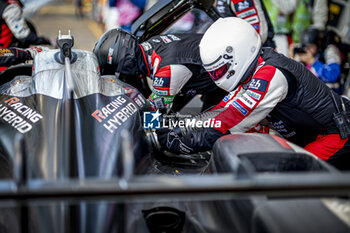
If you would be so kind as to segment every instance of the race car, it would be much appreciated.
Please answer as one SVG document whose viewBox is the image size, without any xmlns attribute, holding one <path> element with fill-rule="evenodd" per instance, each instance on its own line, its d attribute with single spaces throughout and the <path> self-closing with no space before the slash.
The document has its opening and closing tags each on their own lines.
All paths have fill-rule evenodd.
<svg viewBox="0 0 350 233">
<path fill-rule="evenodd" d="M 175 155 L 160 149 L 153 129 L 144 129 L 145 113 L 149 113 L 144 96 L 134 87 L 111 75 L 101 76 L 95 55 L 88 51 L 73 49 L 74 39 L 69 35 L 58 35 L 59 50 L 51 50 L 40 53 L 35 57 L 34 64 L 12 67 L 0 74 L 0 180 L 0 232 L 7 232 L 150 232 L 341 232 L 349 231 L 349 221 L 347 208 L 349 204 L 350 176 L 342 173 L 301 148 L 278 136 L 265 134 L 239 134 L 227 135 L 219 139 L 212 150 L 199 154 Z M 158 20 L 178 18 L 194 7 L 213 14 L 212 1 L 159 1 L 139 25 L 149 24 L 142 35 L 145 39 L 151 32 L 160 33 L 155 25 L 160 25 Z"/>
</svg>

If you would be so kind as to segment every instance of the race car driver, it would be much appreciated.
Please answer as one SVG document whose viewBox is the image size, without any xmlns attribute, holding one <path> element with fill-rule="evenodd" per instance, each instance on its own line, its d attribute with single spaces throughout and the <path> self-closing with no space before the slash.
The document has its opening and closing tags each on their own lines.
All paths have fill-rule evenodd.
<svg viewBox="0 0 350 233">
<path fill-rule="evenodd" d="M 17 47 L 21 47 L 26 48 L 32 45 L 40 45 L 44 44 L 51 45 L 53 44 L 50 39 L 44 37 L 40 37 L 32 30 L 31 30 L 22 14 L 22 10 L 23 6 L 19 0 L 0 0 L 0 16 L 1 14 L 0 23 L 0 48 Z"/>
<path fill-rule="evenodd" d="M 40 52 L 48 50 L 48 48 L 44 47 L 36 46 L 38 47 L 27 48 L 29 49 L 11 48 L 1 48 L 0 51 L 0 70 L 2 70 L 7 67 L 17 64 L 25 62 L 29 60 L 33 60 L 36 54 Z"/>
<path fill-rule="evenodd" d="M 176 112 L 180 110 L 188 100 L 197 94 L 203 94 L 203 110 L 215 105 L 228 93 L 217 87 L 203 67 L 200 58 L 198 46 L 203 34 L 170 34 L 155 36 L 138 45 L 134 36 L 123 30 L 119 29 L 112 29 L 104 34 L 100 39 L 95 46 L 94 51 L 98 59 L 102 74 L 116 72 L 124 75 L 149 77 L 153 80 L 152 89 L 152 94 L 148 97 L 153 109 L 171 109 Z M 126 81 L 132 84 L 132 77 Z M 174 105 L 171 107 L 173 101 Z"/>
<path fill-rule="evenodd" d="M 217 139 L 228 132 L 246 132 L 262 120 L 266 118 L 283 137 L 303 147 L 311 153 L 341 169 L 350 169 L 350 144 L 349 137 L 350 133 L 348 113 L 350 109 L 350 101 L 342 98 L 330 89 L 301 64 L 276 52 L 271 48 L 265 48 L 261 46 L 261 39 L 255 30 L 246 21 L 236 18 L 220 18 L 206 31 L 200 43 L 200 55 L 205 68 L 217 85 L 230 93 L 215 109 L 218 113 L 213 120 L 221 122 L 213 127 L 190 130 L 186 133 L 181 135 L 177 130 L 161 130 L 158 134 L 159 141 L 164 149 L 175 153 L 191 153 L 210 149 Z"/>
</svg>

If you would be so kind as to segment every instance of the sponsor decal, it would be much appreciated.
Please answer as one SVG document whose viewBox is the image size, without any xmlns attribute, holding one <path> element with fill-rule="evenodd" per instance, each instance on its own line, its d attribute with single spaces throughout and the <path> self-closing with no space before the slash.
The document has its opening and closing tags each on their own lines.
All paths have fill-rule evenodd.
<svg viewBox="0 0 350 233">
<path fill-rule="evenodd" d="M 170 77 L 154 77 L 153 86 L 158 87 L 169 87 L 170 83 Z"/>
<path fill-rule="evenodd" d="M 256 14 L 256 10 L 255 9 L 252 9 L 245 11 L 241 13 L 237 14 L 237 18 L 238 17 L 242 19 L 248 16 L 250 16 Z"/>
<path fill-rule="evenodd" d="M 171 39 L 166 36 L 160 36 L 160 37 L 164 43 L 170 43 L 173 41 Z"/>
<path fill-rule="evenodd" d="M 287 134 L 283 134 L 283 137 L 286 138 L 290 138 L 296 135 L 296 133 L 297 132 L 293 131 Z"/>
<path fill-rule="evenodd" d="M 153 87 L 152 89 L 154 93 L 161 96 L 168 95 L 169 95 L 168 92 L 169 94 L 168 90 L 159 90 Z"/>
<path fill-rule="evenodd" d="M 225 64 L 225 61 L 221 61 L 219 64 L 212 66 L 210 71 L 214 70 L 218 68 L 219 68 Z"/>
<path fill-rule="evenodd" d="M 249 95 L 250 96 L 259 101 L 261 98 L 261 94 L 254 92 L 250 90 L 248 90 L 245 94 Z"/>
<path fill-rule="evenodd" d="M 225 12 L 226 7 L 223 2 L 219 1 L 218 0 L 216 8 L 217 10 L 220 14 L 224 14 Z"/>
<path fill-rule="evenodd" d="M 198 128 L 221 127 L 221 121 L 213 119 L 199 120 L 196 119 L 191 116 L 176 114 L 178 115 L 163 115 L 162 117 L 158 110 L 155 112 L 144 112 L 144 128 L 147 129 L 167 128 L 171 129 L 176 128 L 190 127 L 194 128 Z"/>
<path fill-rule="evenodd" d="M 109 82 L 114 83 L 115 81 L 115 80 L 111 78 L 103 77 L 103 80 Z"/>
<path fill-rule="evenodd" d="M 232 103 L 233 107 L 234 107 L 245 116 L 246 114 L 247 116 L 248 110 L 246 109 L 236 101 L 235 101 Z"/>
<path fill-rule="evenodd" d="M 144 98 L 139 94 L 137 94 L 137 96 L 133 98 L 133 100 L 141 109 L 146 103 L 146 102 Z"/>
<path fill-rule="evenodd" d="M 152 39 L 152 41 L 156 43 L 160 43 L 162 41 L 158 39 Z"/>
<path fill-rule="evenodd" d="M 152 45 L 148 42 L 147 41 L 142 43 L 141 44 L 142 48 L 143 46 L 144 51 L 148 51 L 152 49 Z"/>
<path fill-rule="evenodd" d="M 10 97 L 12 98 L 7 99 L 2 103 L 0 103 L 0 119 L 1 119 L 9 124 L 18 131 L 23 134 L 28 132 L 32 129 L 32 125 L 37 122 L 43 118 L 43 116 L 23 103 L 19 102 L 20 101 L 19 99 L 15 97 Z"/>
<path fill-rule="evenodd" d="M 14 56 L 14 55 L 11 51 L 10 49 L 0 49 L 0 55 L 1 57 Z"/>
<path fill-rule="evenodd" d="M 283 121 L 281 120 L 277 122 L 272 122 L 272 124 L 274 128 L 275 129 L 279 132 L 282 133 L 286 133 L 287 131 L 286 127 L 285 126 Z"/>
<path fill-rule="evenodd" d="M 247 94 L 246 93 L 244 94 L 239 98 L 242 102 L 244 104 L 249 108 L 252 109 L 255 105 L 257 102 Z"/>
<path fill-rule="evenodd" d="M 170 34 L 166 36 L 170 37 L 173 41 L 179 41 L 182 40 L 178 37 L 174 35 Z"/>
<path fill-rule="evenodd" d="M 112 58 L 114 50 L 113 48 L 109 48 L 107 59 L 107 63 L 110 64 L 112 64 L 112 62 L 113 56 Z"/>
<path fill-rule="evenodd" d="M 253 24 L 255 25 L 251 25 L 256 29 L 254 30 L 259 30 L 260 28 L 259 24 Z"/>
<path fill-rule="evenodd" d="M 103 125 L 103 127 L 111 133 L 114 133 L 118 128 L 120 126 L 125 122 L 133 115 L 138 111 L 138 109 L 135 104 L 129 101 L 123 97 L 122 96 L 118 96 L 113 100 L 105 106 L 100 109 L 95 110 L 91 115 L 97 122 Z"/>
<path fill-rule="evenodd" d="M 289 130 L 285 124 L 282 120 L 275 122 L 271 122 L 275 130 L 279 132 L 282 136 L 286 138 L 290 138 L 294 136 L 295 134 L 296 136 L 296 132 L 293 130 Z"/>
<path fill-rule="evenodd" d="M 253 1 L 254 0 L 244 0 L 240 2 L 239 2 L 236 4 L 235 5 L 236 12 L 238 12 L 242 11 L 246 9 L 254 6 Z"/>
<path fill-rule="evenodd" d="M 195 89 L 191 89 L 187 91 L 186 94 L 187 95 L 192 96 L 196 95 L 196 90 Z"/>
<path fill-rule="evenodd" d="M 253 78 L 249 84 L 249 89 L 252 89 L 257 90 L 261 92 L 264 92 L 265 94 L 268 85 L 268 81 L 260 79 Z"/>
<path fill-rule="evenodd" d="M 231 92 L 223 98 L 223 101 L 226 102 L 230 100 L 233 95 L 233 93 Z"/>
<path fill-rule="evenodd" d="M 256 15 L 254 16 L 243 19 L 246 20 L 248 23 L 253 24 L 259 23 L 259 20 L 257 16 Z"/>
<path fill-rule="evenodd" d="M 152 103 L 153 101 L 154 100 L 159 98 L 159 97 L 163 99 L 163 103 L 166 105 L 171 104 L 173 101 L 175 97 L 175 95 L 173 96 L 159 96 L 153 93 L 152 93 L 149 99 Z"/>
</svg>

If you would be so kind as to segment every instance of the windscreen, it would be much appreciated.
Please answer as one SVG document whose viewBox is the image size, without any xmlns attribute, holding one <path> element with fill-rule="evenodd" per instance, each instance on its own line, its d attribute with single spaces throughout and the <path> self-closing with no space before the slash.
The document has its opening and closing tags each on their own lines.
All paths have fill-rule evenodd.
<svg viewBox="0 0 350 233">
<path fill-rule="evenodd" d="M 33 67 L 33 73 L 32 77 L 28 76 L 17 76 L 10 82 L 5 84 L 0 87 L 0 93 L 2 94 L 20 97 L 26 97 L 35 94 L 41 94 L 52 97 L 56 99 L 62 99 L 64 91 L 66 70 L 65 65 L 59 63 L 54 59 L 59 50 L 49 50 L 51 51 L 41 53 L 36 56 Z M 97 60 L 94 54 L 90 52 L 78 50 L 73 50 L 76 55 L 76 60 L 71 65 L 72 79 L 74 98 L 79 98 L 96 93 L 100 93 L 110 97 L 124 93 L 124 90 L 117 81 L 114 76 L 101 77 Z"/>
</svg>

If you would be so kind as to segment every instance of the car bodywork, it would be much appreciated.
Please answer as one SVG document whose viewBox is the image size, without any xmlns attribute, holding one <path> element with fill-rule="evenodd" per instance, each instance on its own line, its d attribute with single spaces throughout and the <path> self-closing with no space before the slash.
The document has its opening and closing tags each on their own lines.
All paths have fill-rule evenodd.
<svg viewBox="0 0 350 233">
<path fill-rule="evenodd" d="M 215 0 L 199 0 L 195 1 L 177 0 L 164 0 L 156 3 L 151 9 L 147 11 L 134 22 L 131 29 L 133 34 L 139 37 L 142 42 L 154 35 L 157 35 L 162 33 L 173 24 L 180 18 L 193 9 L 198 9 L 206 13 L 211 19 L 215 20 L 220 17 L 218 13 L 213 6 Z"/>
<path fill-rule="evenodd" d="M 274 135 L 246 134 L 227 135 L 221 138 L 210 152 L 190 155 L 176 155 L 158 150 L 152 142 L 152 132 L 144 130 L 142 118 L 145 99 L 138 90 L 112 76 L 101 76 L 95 56 L 90 52 L 73 49 L 69 64 L 57 61 L 62 51 L 52 50 L 38 54 L 32 67 L 11 69 L 1 74 L 8 81 L 0 86 L 0 176 L 0 232 L 243 232 L 349 232 L 349 219 L 346 210 L 350 188 L 349 175 L 341 173 L 301 148 Z M 167 29 L 167 24 L 194 7 L 216 14 L 211 6 L 214 1 L 159 1 L 132 29 L 143 39 Z M 150 29 L 139 33 L 142 28 Z"/>
</svg>

